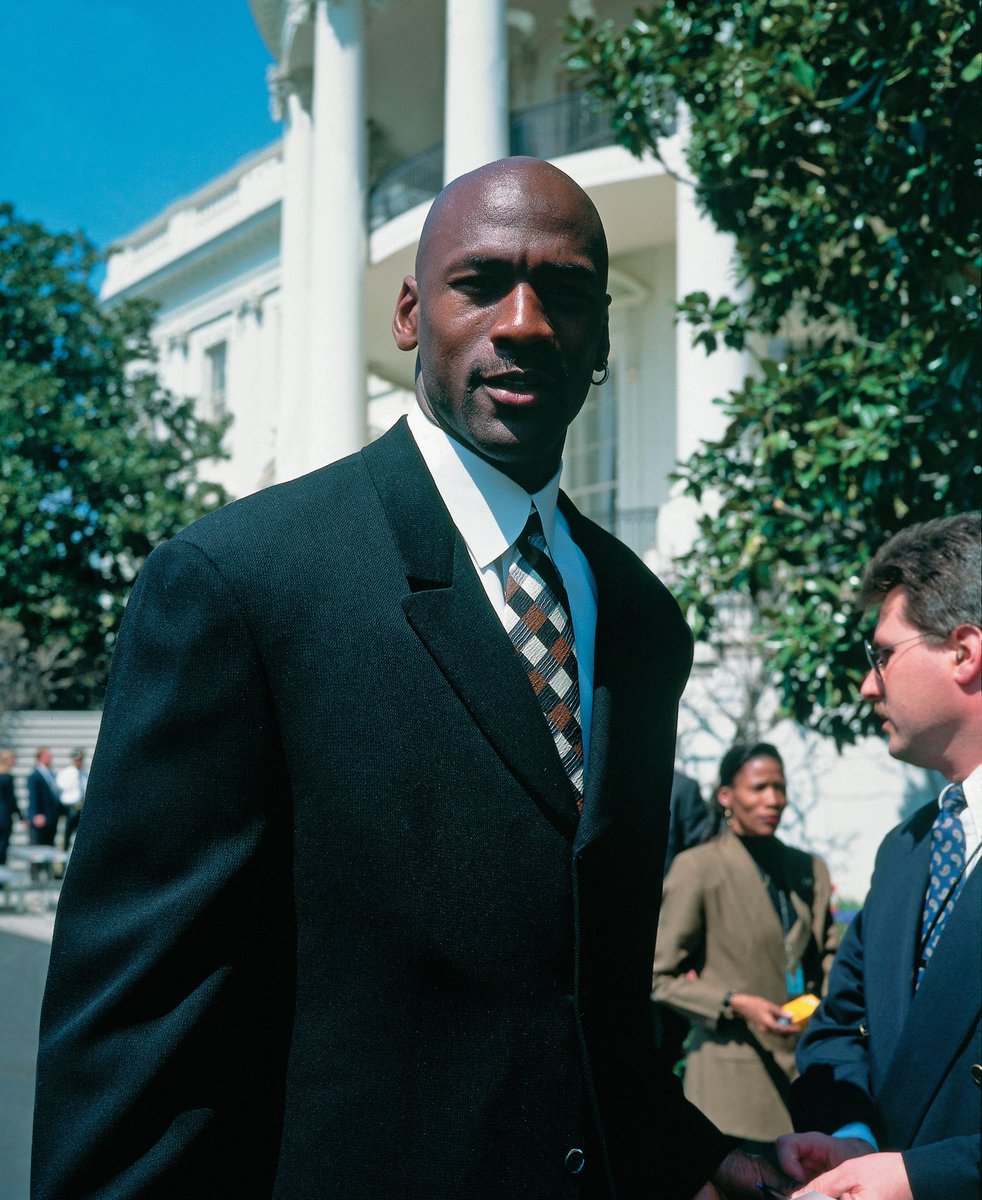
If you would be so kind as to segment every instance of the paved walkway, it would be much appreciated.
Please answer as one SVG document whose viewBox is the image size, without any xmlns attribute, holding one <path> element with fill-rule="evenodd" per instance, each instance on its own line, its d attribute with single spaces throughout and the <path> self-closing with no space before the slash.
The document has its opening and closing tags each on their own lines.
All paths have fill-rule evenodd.
<svg viewBox="0 0 982 1200">
<path fill-rule="evenodd" d="M 53 913 L 29 912 L 19 914 L 0 911 L 0 1200 L 28 1200 L 30 1148 L 38 1022 L 53 924 Z"/>
</svg>

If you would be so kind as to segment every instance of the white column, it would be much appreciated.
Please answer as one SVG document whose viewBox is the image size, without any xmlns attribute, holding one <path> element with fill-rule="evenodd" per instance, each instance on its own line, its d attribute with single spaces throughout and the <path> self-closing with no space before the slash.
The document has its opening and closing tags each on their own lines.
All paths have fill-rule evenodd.
<svg viewBox="0 0 982 1200">
<path fill-rule="evenodd" d="M 311 120 L 309 105 L 310 82 L 309 78 L 286 80 L 281 90 L 280 103 L 288 122 L 284 137 L 284 184 L 281 211 L 280 282 L 280 304 L 282 319 L 280 327 L 278 409 L 276 420 L 276 477 L 281 480 L 303 472 L 305 463 L 302 452 L 306 436 L 304 420 L 308 404 L 309 333 L 308 329 L 311 198 L 312 185 Z"/>
<path fill-rule="evenodd" d="M 304 444 L 295 448 L 303 469 L 311 469 L 363 447 L 366 436 L 366 391 L 363 316 L 364 274 L 367 260 L 366 209 L 367 144 L 364 93 L 364 38 L 361 0 L 317 0 L 314 19 L 314 73 L 312 111 L 312 179 L 308 309 L 304 316 L 309 338 L 307 395 Z"/>
<path fill-rule="evenodd" d="M 483 164 L 507 156 L 509 151 L 508 72 L 505 0 L 446 0 L 445 85 L 444 112 L 444 181 L 449 181 Z"/>
<path fill-rule="evenodd" d="M 675 331 L 675 357 L 676 459 L 683 464 L 703 441 L 718 439 L 725 430 L 726 417 L 713 400 L 739 388 L 753 366 L 749 355 L 721 346 L 709 356 L 701 346 L 692 346 L 693 327 L 680 320 Z M 734 276 L 734 238 L 717 230 L 712 221 L 698 210 L 692 185 L 680 182 L 676 189 L 676 259 L 675 300 L 695 291 L 706 291 L 713 301 L 725 295 L 736 299 L 739 295 Z M 671 498 L 661 509 L 658 520 L 659 567 L 691 547 L 701 509 L 695 500 L 681 494 L 681 485 L 676 485 Z M 707 494 L 702 506 L 712 508 L 715 499 Z"/>
<path fill-rule="evenodd" d="M 237 464 L 233 493 L 240 496 L 256 491 L 260 488 L 268 441 L 266 433 L 274 418 L 268 407 L 268 394 L 262 390 L 261 344 L 263 324 L 263 304 L 261 295 L 255 293 L 243 299 L 237 309 L 230 344 L 228 395 L 235 400 L 234 423 L 230 432 L 236 442 L 233 463 Z"/>
<path fill-rule="evenodd" d="M 725 428 L 725 417 L 712 400 L 740 387 L 750 368 L 750 359 L 746 354 L 721 346 L 709 356 L 701 346 L 692 346 L 693 328 L 688 323 L 678 322 L 676 334 L 677 433 L 676 454 L 682 462 L 705 440 L 718 438 Z M 725 295 L 736 299 L 738 293 L 734 277 L 734 238 L 718 231 L 710 219 L 702 215 L 696 205 L 693 187 L 680 183 L 676 190 L 676 300 L 694 291 L 705 291 L 713 301 Z"/>
</svg>

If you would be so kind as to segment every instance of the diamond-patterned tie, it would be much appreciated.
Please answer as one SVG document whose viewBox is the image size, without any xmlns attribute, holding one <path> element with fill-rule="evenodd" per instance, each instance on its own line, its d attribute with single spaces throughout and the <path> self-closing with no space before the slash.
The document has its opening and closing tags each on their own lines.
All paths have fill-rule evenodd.
<svg viewBox="0 0 982 1200">
<path fill-rule="evenodd" d="M 940 809 L 933 825 L 929 880 L 922 917 L 921 944 L 915 987 L 919 985 L 924 971 L 937 945 L 952 908 L 965 881 L 965 837 L 959 813 L 967 806 L 961 784 L 953 784 L 948 787 L 942 796 Z"/>
<path fill-rule="evenodd" d="M 583 802 L 583 741 L 580 720 L 580 697 L 573 629 L 568 600 L 559 572 L 549 556 L 539 515 L 533 505 L 528 521 L 515 544 L 515 557 L 505 585 L 505 627 L 516 649 L 523 658 L 529 678 L 547 720 L 564 767 L 575 789 L 577 809 L 581 813 Z"/>
</svg>

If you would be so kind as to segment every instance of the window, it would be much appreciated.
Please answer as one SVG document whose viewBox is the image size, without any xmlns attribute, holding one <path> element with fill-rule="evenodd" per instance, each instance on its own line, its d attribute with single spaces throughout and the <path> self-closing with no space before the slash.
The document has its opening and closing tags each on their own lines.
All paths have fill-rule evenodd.
<svg viewBox="0 0 982 1200">
<path fill-rule="evenodd" d="M 227 341 L 221 341 L 207 348 L 205 352 L 205 393 L 212 419 L 225 415 L 226 407 Z"/>
<path fill-rule="evenodd" d="M 617 407 L 613 364 L 611 377 L 603 387 L 591 389 L 582 411 L 570 427 L 564 452 L 563 487 L 582 513 L 613 533 L 616 529 L 617 511 Z"/>
</svg>

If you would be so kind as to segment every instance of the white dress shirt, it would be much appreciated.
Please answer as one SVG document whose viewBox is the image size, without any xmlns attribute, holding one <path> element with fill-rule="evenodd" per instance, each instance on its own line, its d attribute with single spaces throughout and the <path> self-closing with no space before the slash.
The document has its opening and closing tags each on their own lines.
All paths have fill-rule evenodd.
<svg viewBox="0 0 982 1200">
<path fill-rule="evenodd" d="M 561 467 L 541 490 L 531 495 L 495 467 L 452 438 L 414 406 L 408 416 L 409 429 L 466 548 L 494 611 L 504 626 L 505 608 L 505 583 L 515 555 L 515 543 L 527 522 L 533 502 L 540 516 L 547 547 L 565 585 L 571 609 L 579 682 L 585 773 L 587 769 L 592 711 L 597 603 L 596 581 L 587 559 L 573 539 L 567 521 L 557 507 Z"/>
<path fill-rule="evenodd" d="M 88 772 L 84 769 L 80 770 L 72 764 L 58 771 L 57 784 L 61 793 L 61 800 L 63 804 L 74 807 L 79 807 L 83 804 Z"/>
</svg>

